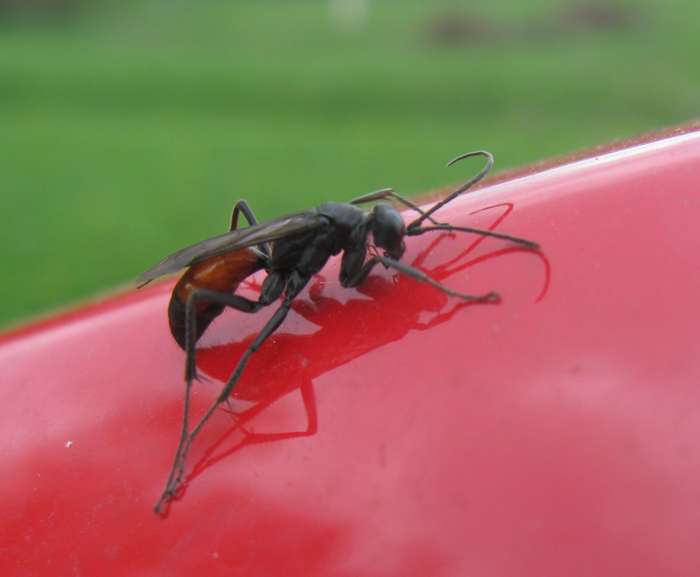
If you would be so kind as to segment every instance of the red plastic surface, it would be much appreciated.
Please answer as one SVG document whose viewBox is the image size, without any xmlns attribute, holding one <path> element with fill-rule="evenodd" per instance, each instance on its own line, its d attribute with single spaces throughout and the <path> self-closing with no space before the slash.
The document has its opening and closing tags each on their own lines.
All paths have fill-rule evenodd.
<svg viewBox="0 0 700 577">
<path fill-rule="evenodd" d="M 218 411 L 192 447 L 186 493 L 162 519 L 151 510 L 164 486 L 178 438 L 183 398 L 183 354 L 168 334 L 166 309 L 172 280 L 7 336 L 0 340 L 0 463 L 0 574 L 5 575 L 305 575 L 341 576 L 564 575 L 700 575 L 700 197 L 700 133 L 691 133 L 488 186 L 458 199 L 440 218 L 456 224 L 487 227 L 539 241 L 541 251 L 527 250 L 497 239 L 433 234 L 409 240 L 405 259 L 456 290 L 474 293 L 499 291 L 502 303 L 466 306 L 426 285 L 379 270 L 359 291 L 339 288 L 336 261 L 302 295 L 284 326 L 251 362 L 232 402 L 241 426 L 225 411 Z M 228 312 L 204 336 L 198 366 L 211 379 L 195 386 L 194 407 L 201 413 L 211 402 L 243 350 L 272 311 L 252 315 Z M 258 274 L 242 291 L 253 296 Z"/>
</svg>

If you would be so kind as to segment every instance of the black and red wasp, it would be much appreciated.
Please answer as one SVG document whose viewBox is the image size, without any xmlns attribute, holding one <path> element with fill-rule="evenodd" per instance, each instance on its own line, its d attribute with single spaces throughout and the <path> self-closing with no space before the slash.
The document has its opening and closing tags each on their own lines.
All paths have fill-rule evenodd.
<svg viewBox="0 0 700 577">
<path fill-rule="evenodd" d="M 315 274 L 323 268 L 330 257 L 342 253 L 339 278 L 341 286 L 351 288 L 362 284 L 376 265 L 381 264 L 417 281 L 428 283 L 447 294 L 471 302 L 497 302 L 498 294 L 471 295 L 457 292 L 439 283 L 423 272 L 400 261 L 405 251 L 404 237 L 417 236 L 429 231 L 468 232 L 504 239 L 535 249 L 539 246 L 528 240 L 488 230 L 450 225 L 436 221 L 432 215 L 483 178 L 493 166 L 493 156 L 485 151 L 476 151 L 461 156 L 450 162 L 448 166 L 468 157 L 484 156 L 488 162 L 477 175 L 426 211 L 389 189 L 383 189 L 357 198 L 348 203 L 330 202 L 314 208 L 258 223 L 248 204 L 243 199 L 234 206 L 229 232 L 203 241 L 172 254 L 142 274 L 136 281 L 140 287 L 160 276 L 188 268 L 174 288 L 168 311 L 171 334 L 186 354 L 185 372 L 186 390 L 181 437 L 164 492 L 154 508 L 161 514 L 166 503 L 177 496 L 183 482 L 186 457 L 193 440 L 217 408 L 228 400 L 250 358 L 284 321 L 295 299 Z M 252 314 L 284 297 L 280 306 L 246 350 L 213 404 L 193 428 L 188 431 L 191 387 L 196 378 L 195 345 L 212 321 L 228 307 Z M 264 269 L 267 273 L 256 302 L 234 293 L 241 283 L 252 274 Z M 383 200 L 390 198 L 419 213 L 419 217 L 406 225 L 397 209 Z M 250 226 L 239 229 L 237 223 L 242 212 Z M 368 213 L 357 205 L 377 202 Z"/>
</svg>

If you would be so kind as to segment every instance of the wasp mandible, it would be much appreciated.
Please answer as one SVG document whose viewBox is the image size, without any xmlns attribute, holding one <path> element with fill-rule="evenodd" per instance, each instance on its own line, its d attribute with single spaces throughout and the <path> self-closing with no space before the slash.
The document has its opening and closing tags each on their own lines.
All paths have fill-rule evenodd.
<svg viewBox="0 0 700 577">
<path fill-rule="evenodd" d="M 447 294 L 471 302 L 492 302 L 500 300 L 498 294 L 470 295 L 451 290 L 418 269 L 401 262 L 405 249 L 404 237 L 421 235 L 429 231 L 454 231 L 475 233 L 511 241 L 537 250 L 538 245 L 528 240 L 492 231 L 440 223 L 432 215 L 487 175 L 493 165 L 493 156 L 484 150 L 464 154 L 451 161 L 447 166 L 469 157 L 482 156 L 487 159 L 486 165 L 478 174 L 426 211 L 388 188 L 364 195 L 347 203 L 329 202 L 314 208 L 258 223 L 248 204 L 243 199 L 234 206 L 229 232 L 203 241 L 172 254 L 142 274 L 136 282 L 141 286 L 162 275 L 188 269 L 175 286 L 168 310 L 171 333 L 178 344 L 186 353 L 185 373 L 186 389 L 182 430 L 174 461 L 164 492 L 154 508 L 158 514 L 163 513 L 165 504 L 176 497 L 183 482 L 186 457 L 193 440 L 216 409 L 229 398 L 249 359 L 285 320 L 294 300 L 314 275 L 324 267 L 330 257 L 342 253 L 339 278 L 341 286 L 351 288 L 361 285 L 375 266 L 380 264 L 420 282 L 428 283 Z M 195 345 L 212 321 L 228 307 L 247 313 L 254 313 L 284 297 L 280 306 L 247 349 L 213 404 L 193 428 L 188 431 L 191 387 L 196 378 Z M 240 283 L 254 273 L 264 269 L 267 273 L 257 301 L 235 294 Z M 394 200 L 417 212 L 419 216 L 407 225 L 396 208 L 385 200 Z M 238 229 L 240 213 L 247 219 L 249 226 Z M 377 202 L 368 213 L 359 205 Z"/>
</svg>

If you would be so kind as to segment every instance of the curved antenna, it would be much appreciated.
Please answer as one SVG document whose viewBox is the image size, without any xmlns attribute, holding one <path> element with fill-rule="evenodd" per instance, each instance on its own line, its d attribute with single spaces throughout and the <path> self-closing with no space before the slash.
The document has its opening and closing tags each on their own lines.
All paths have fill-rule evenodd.
<svg viewBox="0 0 700 577">
<path fill-rule="evenodd" d="M 493 166 L 494 160 L 492 155 L 489 152 L 481 150 L 468 153 L 460 156 L 454 159 L 447 164 L 448 167 L 463 159 L 476 156 L 483 156 L 487 158 L 486 166 L 476 175 L 448 196 L 441 201 L 434 205 L 431 209 L 424 213 L 417 219 L 408 225 L 408 230 L 418 227 L 426 219 L 432 220 L 430 216 L 445 205 L 467 190 L 486 176 Z"/>
</svg>

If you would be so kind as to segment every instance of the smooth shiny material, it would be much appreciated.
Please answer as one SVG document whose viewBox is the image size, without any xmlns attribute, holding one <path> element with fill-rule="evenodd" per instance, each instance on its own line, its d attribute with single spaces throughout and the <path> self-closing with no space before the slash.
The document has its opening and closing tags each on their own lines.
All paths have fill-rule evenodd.
<svg viewBox="0 0 700 577">
<path fill-rule="evenodd" d="M 700 564 L 700 133 L 691 133 L 587 159 L 483 188 L 462 197 L 436 216 L 457 225 L 487 227 L 540 242 L 539 251 L 476 235 L 432 233 L 408 240 L 404 259 L 455 290 L 477 294 L 498 290 L 501 303 L 467 305 L 405 277 L 378 269 L 359 290 L 339 288 L 337 258 L 304 290 L 283 327 L 253 357 L 231 404 L 238 417 L 219 410 L 195 441 L 188 460 L 188 488 L 163 519 L 151 510 L 164 485 L 178 441 L 184 389 L 184 355 L 169 335 L 166 310 L 172 282 L 162 282 L 0 338 L 0 463 L 0 574 L 5 575 L 111 575 L 424 576 L 699 575 Z M 195 385 L 193 411 L 204 411 L 274 307 L 254 315 L 226 311 L 203 337 L 197 363 L 204 382 Z M 253 296 L 261 273 L 242 284 L 242 294 Z"/>
</svg>

